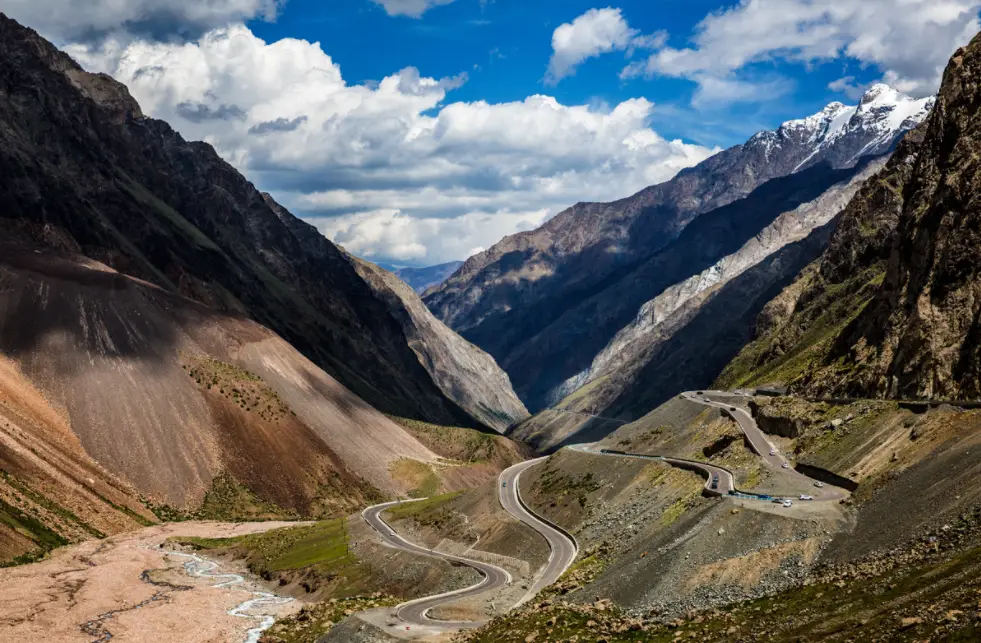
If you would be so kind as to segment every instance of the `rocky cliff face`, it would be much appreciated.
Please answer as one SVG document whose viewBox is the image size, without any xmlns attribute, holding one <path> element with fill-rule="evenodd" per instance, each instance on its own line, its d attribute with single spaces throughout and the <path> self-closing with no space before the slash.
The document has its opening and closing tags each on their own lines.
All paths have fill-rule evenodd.
<svg viewBox="0 0 981 643">
<path fill-rule="evenodd" d="M 632 197 L 611 204 L 580 204 L 562 213 L 537 230 L 509 237 L 484 253 L 471 258 L 454 276 L 425 296 L 426 303 L 446 323 L 495 357 L 510 375 L 518 394 L 533 412 L 555 401 L 557 387 L 589 368 L 596 355 L 637 316 L 639 308 L 667 288 L 691 278 L 740 247 L 749 237 L 734 238 L 735 248 L 717 248 L 671 274 L 666 284 L 664 274 L 652 273 L 690 225 L 711 212 L 733 207 L 774 179 L 832 168 L 851 168 L 861 157 L 889 151 L 903 132 L 924 117 L 932 101 L 914 101 L 879 85 L 857 106 L 832 105 L 811 118 L 786 123 L 777 130 L 756 135 L 745 144 L 725 151 L 665 183 L 645 190 Z M 757 234 L 779 214 L 815 198 L 836 181 L 830 181 L 815 192 L 804 191 L 783 201 L 784 208 L 769 209 L 769 219 L 753 231 Z"/>
<path fill-rule="evenodd" d="M 883 167 L 884 160 L 876 160 L 865 165 L 862 171 L 849 179 L 831 187 L 817 198 L 779 216 L 736 251 L 724 257 L 700 273 L 671 286 L 642 306 L 635 319 L 621 330 L 614 338 L 594 359 L 589 369 L 565 384 L 560 391 L 563 397 L 583 387 L 589 387 L 588 396 L 580 396 L 605 407 L 623 391 L 623 383 L 631 382 L 640 370 L 656 361 L 661 346 L 668 342 L 713 300 L 720 295 L 725 299 L 727 287 L 762 264 L 785 248 L 803 241 L 833 221 L 865 182 Z M 772 287 L 770 282 L 779 283 L 793 277 L 796 272 L 789 272 L 796 263 L 785 260 L 771 267 L 764 291 Z M 681 369 L 697 371 L 688 375 L 695 382 L 717 374 L 686 364 Z M 682 377 L 677 365 L 657 360 L 656 370 L 673 372 Z M 726 321 L 724 313 L 718 321 L 733 333 L 732 319 Z M 702 363 L 709 367 L 715 360 L 705 357 Z M 709 345 L 717 352 L 719 344 L 706 342 L 706 352 Z M 665 390 L 662 394 L 665 398 L 677 391 Z M 811 247 L 820 248 L 820 244 L 811 243 Z M 809 261 L 806 253 L 802 258 Z"/>
<path fill-rule="evenodd" d="M 928 123 L 918 156 L 910 167 L 903 169 L 910 174 L 888 212 L 898 212 L 897 233 L 892 234 L 884 280 L 870 304 L 836 337 L 825 362 L 802 377 L 797 387 L 807 392 L 883 396 L 905 398 L 978 398 L 981 394 L 981 207 L 977 201 L 981 186 L 981 162 L 977 153 L 981 142 L 981 88 L 981 37 L 977 37 L 967 48 L 957 51 L 947 68 L 936 107 Z M 842 247 L 833 249 L 829 263 L 842 253 L 846 258 L 863 250 L 842 239 Z"/>
<path fill-rule="evenodd" d="M 529 414 L 512 389 L 507 375 L 490 356 L 452 331 L 431 313 L 414 290 L 394 274 L 371 263 L 348 255 L 351 263 L 380 299 L 388 305 L 391 314 L 399 323 L 413 351 L 447 397 L 456 401 L 472 416 L 485 425 L 501 432 L 513 424 L 526 418 Z"/>
<path fill-rule="evenodd" d="M 440 372 L 441 386 L 426 368 L 387 305 L 359 275 L 343 253 L 312 228 L 271 203 L 207 144 L 186 142 L 165 123 L 145 117 L 124 86 L 103 75 L 89 74 L 35 33 L 0 15 L 0 216 L 5 226 L 26 231 L 35 239 L 73 249 L 119 270 L 229 313 L 247 316 L 275 331 L 363 399 L 387 413 L 445 424 L 472 426 L 481 424 L 443 391 L 455 375 L 447 369 Z"/>
<path fill-rule="evenodd" d="M 908 136 L 881 176 L 862 190 L 849 206 L 830 245 L 818 265 L 801 274 L 795 285 L 767 307 L 758 336 L 727 369 L 719 384 L 786 382 L 796 391 L 814 395 L 873 396 L 904 398 L 977 398 L 981 393 L 981 304 L 981 235 L 981 214 L 976 202 L 979 169 L 976 151 L 981 140 L 980 93 L 976 82 L 981 74 L 981 39 L 977 38 L 968 47 L 955 53 L 947 70 L 931 119 Z"/>
<path fill-rule="evenodd" d="M 896 241 L 905 193 L 909 188 L 922 150 L 926 127 L 925 123 L 906 136 L 883 170 L 864 185 L 848 204 L 823 255 L 799 274 L 791 284 L 763 308 L 756 322 L 755 337 L 724 370 L 715 385 L 724 388 L 794 382 L 828 359 L 837 337 L 871 302 L 882 282 L 891 248 Z"/>
</svg>

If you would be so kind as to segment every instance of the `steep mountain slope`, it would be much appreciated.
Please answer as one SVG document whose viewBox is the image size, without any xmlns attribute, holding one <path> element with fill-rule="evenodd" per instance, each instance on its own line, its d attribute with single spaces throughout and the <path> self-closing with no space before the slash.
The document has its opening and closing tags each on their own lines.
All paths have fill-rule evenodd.
<svg viewBox="0 0 981 643">
<path fill-rule="evenodd" d="M 747 223 L 752 217 L 721 216 L 710 234 L 703 231 L 693 235 L 686 251 L 680 254 L 687 266 L 695 260 L 699 252 L 722 239 L 749 239 L 740 247 L 693 277 L 670 286 L 654 299 L 644 304 L 635 318 L 597 356 L 588 370 L 565 383 L 569 393 L 554 405 L 554 409 L 579 413 L 578 419 L 544 431 L 537 420 L 516 427 L 511 437 L 527 440 L 538 449 L 551 449 L 567 441 L 580 442 L 601 438 L 611 431 L 610 422 L 596 422 L 589 415 L 625 420 L 637 418 L 682 390 L 700 388 L 714 379 L 725 366 L 751 339 L 754 323 L 763 306 L 826 248 L 836 218 L 861 186 L 883 166 L 882 159 L 864 163 L 861 170 L 833 186 L 814 199 L 779 215 L 760 232 L 748 235 L 735 222 Z M 646 273 L 648 281 L 655 284 L 659 275 L 670 277 L 671 272 L 662 265 L 659 270 Z M 766 218 L 772 210 L 751 199 L 746 200 L 758 205 L 749 210 Z M 700 219 L 681 235 L 679 242 L 699 228 Z M 703 216 L 708 222 L 715 212 Z"/>
<path fill-rule="evenodd" d="M 926 127 L 925 123 L 906 136 L 882 172 L 863 187 L 846 208 L 824 255 L 800 273 L 792 284 L 766 305 L 756 321 L 755 337 L 724 370 L 715 384 L 721 388 L 790 383 L 827 359 L 836 338 L 872 300 L 883 280 L 890 251 L 896 240 L 904 193 L 911 181 L 922 148 Z"/>
<path fill-rule="evenodd" d="M 221 313 L 147 283 L 120 274 L 103 265 L 73 253 L 55 254 L 32 245 L 4 243 L 0 250 L 0 350 L 59 413 L 67 435 L 101 466 L 155 502 L 192 510 L 202 504 L 208 491 L 225 475 L 262 501 L 300 515 L 322 515 L 350 509 L 380 494 L 407 491 L 390 473 L 391 464 L 404 458 L 434 463 L 436 456 L 398 426 L 351 393 L 273 333 L 246 318 Z"/>
<path fill-rule="evenodd" d="M 480 424 L 443 393 L 409 345 L 397 320 L 341 252 L 314 229 L 268 203 L 254 187 L 204 143 L 187 143 L 165 123 L 144 117 L 125 87 L 105 76 L 89 74 L 32 31 L 0 15 L 0 214 L 5 226 L 61 238 L 86 255 L 117 269 L 219 309 L 246 315 L 273 330 L 358 395 L 384 412 L 446 424 L 473 426 Z"/>
<path fill-rule="evenodd" d="M 527 417 L 528 413 L 514 392 L 508 377 L 490 356 L 449 329 L 428 310 L 415 291 L 389 271 L 357 258 L 340 248 L 330 245 L 332 249 L 340 252 L 397 324 L 408 345 L 440 391 L 482 426 L 502 432 L 515 422 Z M 319 257 L 324 247 L 323 238 L 315 228 L 291 215 L 268 194 L 263 194 L 265 201 L 279 218 L 304 243 L 308 254 Z"/>
<path fill-rule="evenodd" d="M 858 169 L 833 170 L 823 164 L 766 183 L 745 198 L 700 216 L 663 249 L 597 294 L 578 303 L 540 334 L 527 343 L 522 354 L 503 364 L 507 368 L 526 373 L 531 381 L 522 391 L 533 408 L 540 400 L 551 406 L 597 379 L 589 379 L 590 367 L 595 357 L 616 340 L 617 333 L 645 315 L 643 307 L 655 297 L 715 266 L 761 235 L 781 231 L 786 235 L 783 239 L 771 238 L 768 255 L 799 239 L 800 235 L 790 229 L 770 228 L 779 217 L 817 199 L 836 184 L 850 181 Z M 654 349 L 660 339 L 667 339 L 683 328 L 687 320 L 681 317 L 669 328 L 659 325 L 653 333 L 642 333 L 633 349 L 635 354 Z M 789 281 L 803 265 L 784 262 L 785 278 Z M 739 328 L 734 319 L 717 321 L 735 334 Z M 683 311 L 690 317 L 699 311 L 695 305 Z M 605 416 L 604 406 L 593 406 L 593 412 Z M 807 261 L 815 258 L 821 250 L 818 246 Z M 780 283 L 781 275 L 775 274 L 770 277 Z M 831 218 L 837 210 L 822 215 Z M 810 233 L 817 225 L 806 230 L 804 236 Z M 672 389 L 665 396 L 678 392 Z"/>
<path fill-rule="evenodd" d="M 796 390 L 815 395 L 883 396 L 905 398 L 976 398 L 981 395 L 981 296 L 979 214 L 976 197 L 980 166 L 975 151 L 981 138 L 980 95 L 975 80 L 981 72 L 981 39 L 976 38 L 968 47 L 956 53 L 948 67 L 933 115 L 914 135 L 910 135 L 878 181 L 861 192 L 850 205 L 831 244 L 818 266 L 805 271 L 794 285 L 769 305 L 755 341 L 725 371 L 721 384 L 789 382 Z"/>
<path fill-rule="evenodd" d="M 935 110 L 929 122 L 919 156 L 901 196 L 899 221 L 884 280 L 873 301 L 836 339 L 821 368 L 806 375 L 799 387 L 812 393 L 837 393 L 912 398 L 981 398 L 981 208 L 978 203 L 981 167 L 977 152 L 981 139 L 981 93 L 976 82 L 981 72 L 981 37 L 977 37 L 967 48 L 957 52 L 948 66 Z"/>
<path fill-rule="evenodd" d="M 449 329 L 430 312 L 414 290 L 392 273 L 366 261 L 347 255 L 354 267 L 380 300 L 386 303 L 401 326 L 409 345 L 448 398 L 455 400 L 472 416 L 485 425 L 502 432 L 513 424 L 528 417 L 528 412 L 513 391 L 507 374 L 502 371 L 490 356 Z"/>
<path fill-rule="evenodd" d="M 463 265 L 463 261 L 454 261 L 433 266 L 421 268 L 402 268 L 394 271 L 397 276 L 411 286 L 420 295 L 430 288 L 441 284 Z"/>
<path fill-rule="evenodd" d="M 888 152 L 902 133 L 922 120 L 933 102 L 929 99 L 913 101 L 884 86 L 876 86 L 855 108 L 835 104 L 809 119 L 787 122 L 776 131 L 760 133 L 743 145 L 722 152 L 668 182 L 647 189 L 630 198 L 610 204 L 580 204 L 560 214 L 537 230 L 509 237 L 486 252 L 471 258 L 452 278 L 425 296 L 425 301 L 442 320 L 493 355 L 509 374 L 519 395 L 533 412 L 554 401 L 553 389 L 588 368 L 594 357 L 635 317 L 640 306 L 667 287 L 694 276 L 725 255 L 714 256 L 707 265 L 694 265 L 687 274 L 675 274 L 675 281 L 653 288 L 645 282 L 660 253 L 668 251 L 688 225 L 708 212 L 736 204 L 773 179 L 817 170 L 821 167 L 850 168 L 862 157 Z M 789 209 L 818 196 L 819 191 L 797 201 Z M 553 369 L 543 374 L 541 367 L 529 368 L 529 361 Z M 784 210 L 772 211 L 771 220 Z"/>
<path fill-rule="evenodd" d="M 113 476 L 88 456 L 62 413 L 58 412 L 37 388 L 30 383 L 16 363 L 6 358 L 0 358 L 0 566 L 33 560 L 56 546 L 129 530 L 155 521 L 156 517 L 139 502 L 136 491 Z"/>
</svg>

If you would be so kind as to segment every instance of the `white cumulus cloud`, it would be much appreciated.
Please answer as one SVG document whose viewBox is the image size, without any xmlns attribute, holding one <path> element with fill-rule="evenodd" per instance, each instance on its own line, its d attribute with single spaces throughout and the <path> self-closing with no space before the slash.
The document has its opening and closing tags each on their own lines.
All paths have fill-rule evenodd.
<svg viewBox="0 0 981 643">
<path fill-rule="evenodd" d="M 578 17 L 573 22 L 563 24 L 554 30 L 552 40 L 553 53 L 550 60 L 546 76 L 546 84 L 556 84 L 564 78 L 574 74 L 578 66 L 587 59 L 611 52 L 635 49 L 655 49 L 664 43 L 664 34 L 657 34 L 644 36 L 637 30 L 630 28 L 623 16 L 622 9 L 609 7 L 602 9 L 591 9 Z"/>
<path fill-rule="evenodd" d="M 474 247 L 488 247 L 507 234 L 531 227 L 580 200 L 614 200 L 663 180 L 709 156 L 714 150 L 662 138 L 648 125 L 655 106 L 644 99 L 632 99 L 606 109 L 563 104 L 545 95 L 508 103 L 468 102 L 445 103 L 447 94 L 467 80 L 464 75 L 443 79 L 427 78 L 411 67 L 368 85 L 347 84 L 338 65 L 315 43 L 291 39 L 266 44 L 242 24 L 210 31 L 193 42 L 113 41 L 67 48 L 88 69 L 107 72 L 128 85 L 147 113 L 168 121 L 188 139 L 207 140 L 227 159 L 299 216 L 315 222 L 326 233 L 351 250 L 377 260 L 394 259 L 433 264 L 465 257 Z"/>
<path fill-rule="evenodd" d="M 882 71 L 884 81 L 907 93 L 922 96 L 936 92 L 944 68 L 953 50 L 967 42 L 979 29 L 978 13 L 981 8 L 981 0 L 742 0 L 736 6 L 708 15 L 697 25 L 690 48 L 665 47 L 654 53 L 643 63 L 628 66 L 623 73 L 628 77 L 637 75 L 683 77 L 696 81 L 703 87 L 710 83 L 753 82 L 739 77 L 738 72 L 751 65 L 783 60 L 806 63 L 850 58 L 864 65 L 874 65 Z M 855 91 L 845 78 L 838 85 L 844 91 Z"/>
</svg>

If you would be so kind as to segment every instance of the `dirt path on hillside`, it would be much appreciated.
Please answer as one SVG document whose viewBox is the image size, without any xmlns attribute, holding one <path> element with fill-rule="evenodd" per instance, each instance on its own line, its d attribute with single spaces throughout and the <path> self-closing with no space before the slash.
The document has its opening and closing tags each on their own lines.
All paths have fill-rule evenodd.
<svg viewBox="0 0 981 643">
<path fill-rule="evenodd" d="M 184 643 L 236 643 L 257 640 L 256 628 L 263 626 L 265 617 L 291 608 L 289 604 L 262 592 L 262 588 L 226 565 L 218 566 L 203 558 L 172 553 L 159 548 L 169 536 L 229 537 L 264 531 L 294 523 L 178 523 L 152 527 L 98 541 L 91 541 L 56 551 L 47 561 L 25 566 L 0 570 L 0 643 L 88 643 L 154 641 L 180 641 Z"/>
</svg>

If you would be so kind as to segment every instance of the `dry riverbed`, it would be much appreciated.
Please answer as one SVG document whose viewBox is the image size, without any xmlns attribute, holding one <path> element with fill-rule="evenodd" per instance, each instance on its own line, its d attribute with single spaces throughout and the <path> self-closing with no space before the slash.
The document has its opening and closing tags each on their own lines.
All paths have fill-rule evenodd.
<svg viewBox="0 0 981 643">
<path fill-rule="evenodd" d="M 236 524 L 191 522 L 161 525 L 57 550 L 44 562 L 0 570 L 0 643 L 91 643 L 95 642 L 180 641 L 184 643 L 224 643 L 256 640 L 264 617 L 284 613 L 296 608 L 295 604 L 262 596 L 263 589 L 233 564 L 223 564 L 213 569 L 210 563 L 168 551 L 160 546 L 171 536 L 193 536 L 207 538 L 225 538 L 262 532 L 296 523 L 254 523 Z"/>
</svg>

